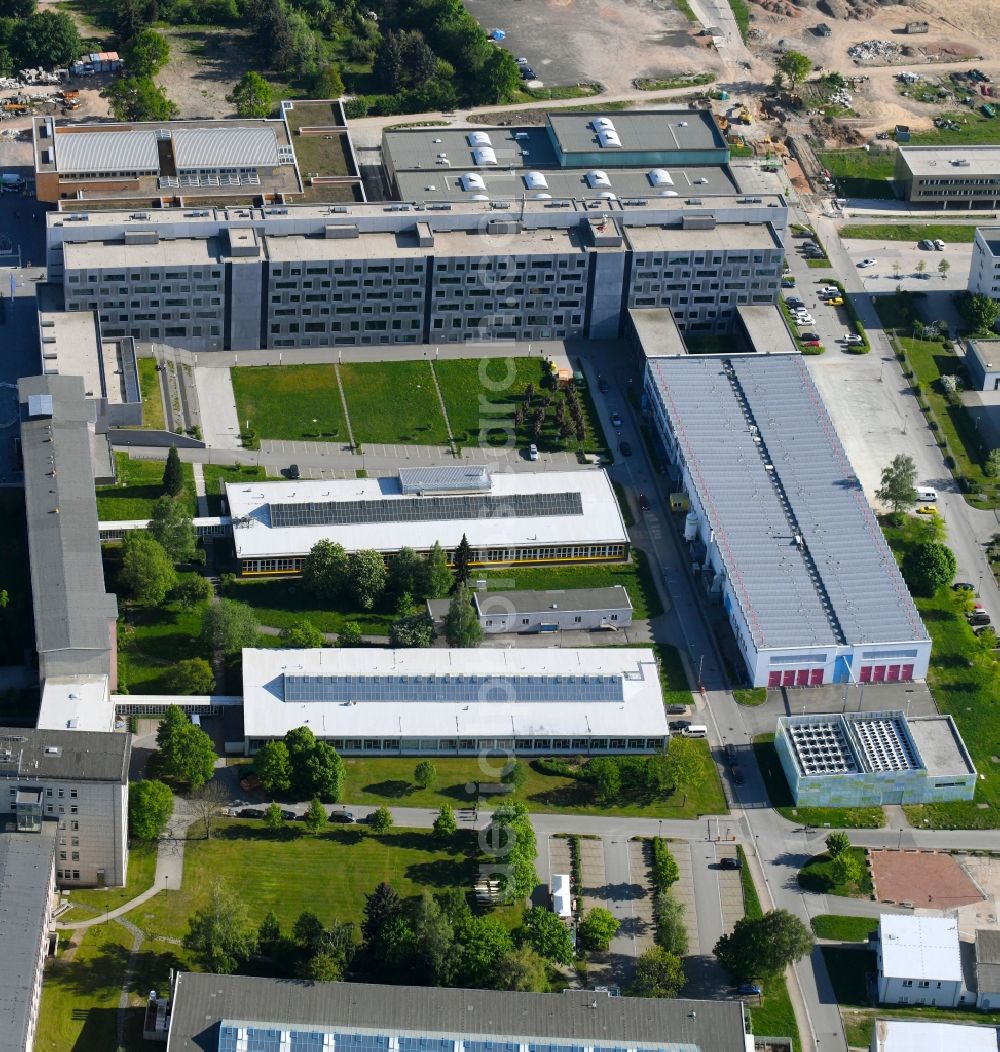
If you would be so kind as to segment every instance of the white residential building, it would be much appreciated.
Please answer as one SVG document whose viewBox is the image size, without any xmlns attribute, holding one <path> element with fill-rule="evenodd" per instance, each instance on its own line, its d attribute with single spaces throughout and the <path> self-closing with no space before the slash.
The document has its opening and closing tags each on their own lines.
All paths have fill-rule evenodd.
<svg viewBox="0 0 1000 1052">
<path fill-rule="evenodd" d="M 958 925 L 955 917 L 937 917 L 902 914 L 896 915 L 883 914 L 879 920 L 879 937 L 877 949 L 878 981 L 878 999 L 880 1003 L 922 1005 L 950 1007 L 974 1003 L 975 997 L 966 989 L 962 971 Z"/>
</svg>

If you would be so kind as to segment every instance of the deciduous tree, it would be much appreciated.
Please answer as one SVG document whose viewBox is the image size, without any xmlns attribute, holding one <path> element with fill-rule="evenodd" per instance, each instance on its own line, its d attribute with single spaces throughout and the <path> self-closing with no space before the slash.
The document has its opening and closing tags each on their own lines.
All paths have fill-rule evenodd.
<svg viewBox="0 0 1000 1052">
<path fill-rule="evenodd" d="M 144 530 L 133 530 L 126 533 L 122 543 L 122 559 L 118 582 L 134 597 L 135 601 L 144 606 L 156 606 L 161 604 L 170 590 L 175 586 L 177 578 L 171 561 L 165 550 L 153 536 Z"/>
<path fill-rule="evenodd" d="M 706 773 L 699 752 L 699 747 L 694 739 L 675 736 L 671 736 L 665 766 L 668 778 L 674 793 L 681 793 L 686 804 L 689 793 L 703 781 Z"/>
<path fill-rule="evenodd" d="M 285 828 L 286 823 L 280 806 L 276 803 L 272 801 L 265 810 L 263 821 L 267 828 L 273 832 L 277 832 Z"/>
<path fill-rule="evenodd" d="M 960 298 L 958 305 L 960 314 L 968 327 L 974 331 L 981 332 L 991 330 L 1000 312 L 1000 304 L 988 295 L 966 291 Z"/>
<path fill-rule="evenodd" d="M 337 637 L 337 646 L 341 648 L 355 648 L 363 644 L 363 635 L 360 625 L 354 621 L 345 621 L 342 625 Z"/>
<path fill-rule="evenodd" d="M 565 965 L 572 963 L 574 952 L 569 927 L 551 910 L 541 907 L 533 907 L 526 911 L 518 934 L 521 941 L 525 942 L 543 957 Z"/>
<path fill-rule="evenodd" d="M 244 119 L 261 119 L 269 117 L 273 106 L 273 92 L 269 83 L 259 74 L 253 71 L 246 71 L 226 98 L 235 108 L 238 117 Z"/>
<path fill-rule="evenodd" d="M 170 705 L 157 731 L 157 738 L 163 771 L 168 777 L 187 783 L 195 790 L 211 778 L 216 757 L 212 740 L 204 731 L 190 723 L 187 717 L 179 707 Z"/>
<path fill-rule="evenodd" d="M 935 541 L 928 541 L 913 546 L 905 554 L 901 565 L 901 569 L 908 586 L 915 595 L 931 597 L 938 589 L 948 585 L 954 580 L 957 568 L 956 556 L 945 544 Z"/>
<path fill-rule="evenodd" d="M 826 837 L 825 844 L 828 852 L 831 857 L 835 857 L 846 851 L 850 848 L 850 838 L 846 833 L 840 832 L 833 832 Z"/>
<path fill-rule="evenodd" d="M 471 595 L 465 584 L 459 583 L 451 600 L 445 620 L 445 635 L 450 646 L 468 648 L 477 646 L 481 642 L 483 633 L 477 613 L 472 603 Z"/>
<path fill-rule="evenodd" d="M 325 540 L 316 543 L 310 550 L 304 561 L 302 575 L 302 581 L 305 588 L 320 598 L 330 600 L 339 597 L 346 589 L 348 561 L 347 553 L 342 545 Z"/>
<path fill-rule="evenodd" d="M 189 560 L 195 552 L 197 541 L 197 536 L 192 517 L 188 509 L 182 501 L 170 496 L 163 496 L 155 502 L 148 528 L 149 532 L 164 549 L 175 563 Z"/>
<path fill-rule="evenodd" d="M 811 69 L 812 63 L 809 57 L 797 51 L 789 50 L 784 53 L 777 63 L 777 68 L 787 80 L 789 87 L 793 91 L 804 81 Z"/>
<path fill-rule="evenodd" d="M 328 819 L 327 814 L 320 799 L 314 797 L 311 801 L 304 817 L 304 823 L 308 831 L 312 833 L 316 833 L 324 826 Z"/>
<path fill-rule="evenodd" d="M 141 30 L 124 46 L 122 57 L 129 76 L 141 78 L 151 78 L 169 62 L 170 52 L 169 43 L 163 35 L 152 29 L 146 28 Z"/>
<path fill-rule="evenodd" d="M 549 991 L 549 985 L 545 961 L 530 945 L 526 944 L 504 954 L 496 962 L 494 978 L 495 987 L 501 990 L 542 993 Z"/>
<path fill-rule="evenodd" d="M 893 512 L 897 514 L 912 506 L 917 500 L 915 485 L 917 472 L 915 463 L 909 455 L 897 454 L 883 470 L 881 476 L 881 486 L 876 492 L 877 499 L 891 507 Z"/>
<path fill-rule="evenodd" d="M 132 122 L 167 121 L 176 118 L 178 111 L 177 105 L 167 97 L 161 87 L 155 84 L 151 78 L 128 77 L 116 81 L 103 92 L 108 100 L 113 114 L 118 120 Z"/>
<path fill-rule="evenodd" d="M 173 798 L 170 788 L 160 780 L 147 779 L 129 784 L 129 827 L 131 836 L 136 839 L 150 841 L 158 839 L 166 829 L 173 809 Z"/>
<path fill-rule="evenodd" d="M 212 667 L 209 662 L 199 657 L 181 660 L 170 669 L 166 677 L 171 692 L 175 694 L 190 695 L 207 695 L 212 694 L 215 688 L 215 677 Z"/>
<path fill-rule="evenodd" d="M 759 918 L 743 918 L 737 921 L 732 932 L 721 937 L 713 950 L 720 962 L 735 979 L 748 980 L 756 977 L 777 975 L 811 950 L 813 942 L 812 936 L 801 920 L 786 910 L 773 910 Z"/>
<path fill-rule="evenodd" d="M 429 789 L 434 785 L 437 779 L 437 770 L 433 763 L 427 760 L 423 760 L 417 763 L 414 772 L 414 782 L 422 789 Z"/>
<path fill-rule="evenodd" d="M 637 959 L 631 991 L 632 996 L 658 998 L 675 998 L 686 982 L 681 958 L 658 946 L 653 946 L 642 953 Z"/>
<path fill-rule="evenodd" d="M 274 740 L 265 743 L 254 756 L 254 770 L 264 791 L 270 794 L 287 792 L 291 788 L 292 770 L 287 746 L 283 740 Z"/>
<path fill-rule="evenodd" d="M 191 610 L 211 598 L 213 593 L 211 584 L 208 579 L 196 574 L 191 574 L 181 578 L 171 593 L 171 597 L 185 610 Z"/>
<path fill-rule="evenodd" d="M 81 55 L 83 46 L 79 33 L 73 20 L 67 12 L 48 10 L 22 17 L 15 24 L 7 47 L 20 68 L 41 66 L 47 68 L 64 67 Z"/>
<path fill-rule="evenodd" d="M 256 946 L 256 933 L 249 923 L 245 904 L 221 879 L 213 883 L 208 904 L 194 913 L 189 922 L 189 929 L 183 940 L 183 944 L 205 971 L 221 974 L 230 974 L 252 955 Z"/>
<path fill-rule="evenodd" d="M 383 556 L 378 552 L 370 549 L 349 553 L 347 571 L 350 590 L 361 609 L 370 610 L 384 590 L 386 582 L 386 570 Z"/>
<path fill-rule="evenodd" d="M 441 598 L 449 593 L 453 585 L 453 577 L 447 562 L 447 557 L 439 542 L 435 542 L 426 558 L 426 572 L 427 576 L 426 593 L 426 598 Z"/>
<path fill-rule="evenodd" d="M 609 948 L 611 940 L 618 931 L 621 923 L 607 909 L 596 907 L 588 911 L 579 924 L 578 934 L 584 948 L 595 951 L 604 952 Z"/>
<path fill-rule="evenodd" d="M 196 820 L 200 821 L 204 828 L 206 839 L 211 839 L 214 823 L 224 812 L 229 802 L 228 794 L 220 782 L 213 779 L 208 781 L 189 796 L 188 801 L 188 806 Z"/>
<path fill-rule="evenodd" d="M 457 830 L 457 823 L 454 811 L 448 803 L 442 805 L 433 823 L 433 831 L 436 836 L 443 839 L 454 835 Z"/>
<path fill-rule="evenodd" d="M 433 622 L 428 614 L 424 613 L 408 617 L 401 618 L 393 622 L 390 628 L 390 646 L 394 648 L 426 648 L 432 645 L 436 635 Z"/>
<path fill-rule="evenodd" d="M 252 609 L 246 604 L 236 600 L 220 599 L 205 610 L 202 627 L 202 641 L 213 651 L 220 651 L 224 654 L 232 654 L 255 645 L 259 636 L 259 625 Z"/>
<path fill-rule="evenodd" d="M 387 833 L 393 827 L 393 817 L 389 808 L 382 806 L 373 811 L 369 816 L 368 822 L 373 833 L 380 835 Z"/>
<path fill-rule="evenodd" d="M 323 633 L 318 629 L 307 619 L 301 619 L 280 631 L 280 639 L 286 647 L 298 649 L 311 649 L 324 647 L 326 643 Z"/>
</svg>

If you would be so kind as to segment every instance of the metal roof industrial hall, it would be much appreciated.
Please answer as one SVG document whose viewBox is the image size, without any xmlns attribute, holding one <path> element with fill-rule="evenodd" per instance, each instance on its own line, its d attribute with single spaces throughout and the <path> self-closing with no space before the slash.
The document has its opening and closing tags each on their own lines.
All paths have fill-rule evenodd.
<svg viewBox="0 0 1000 1052">
<path fill-rule="evenodd" d="M 54 139 L 56 167 L 60 173 L 156 172 L 160 168 L 155 133 L 149 129 L 122 131 L 95 131 L 87 128 L 72 132 L 60 129 Z"/>
<path fill-rule="evenodd" d="M 279 165 L 278 145 L 273 127 L 251 128 L 243 126 L 228 128 L 179 128 L 172 132 L 175 163 L 179 171 L 225 168 L 273 168 Z"/>
<path fill-rule="evenodd" d="M 711 356 L 650 359 L 649 369 L 719 549 L 731 584 L 758 649 L 787 647 L 923 641 L 929 638 L 827 411 L 799 355 L 755 354 L 728 358 Z"/>
</svg>

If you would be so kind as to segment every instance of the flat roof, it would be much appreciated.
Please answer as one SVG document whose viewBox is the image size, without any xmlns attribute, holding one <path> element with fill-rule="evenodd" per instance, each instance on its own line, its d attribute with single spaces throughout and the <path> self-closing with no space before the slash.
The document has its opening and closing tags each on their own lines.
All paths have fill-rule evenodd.
<svg viewBox="0 0 1000 1052">
<path fill-rule="evenodd" d="M 347 983 L 324 983 L 180 972 L 174 986 L 167 1052 L 220 1052 L 220 1024 L 267 1026 L 283 1030 L 307 1027 L 353 1033 L 407 1037 L 436 1036 L 446 1042 L 467 1039 L 469 1048 L 481 1052 L 479 1042 L 490 1042 L 500 1052 L 534 1040 L 545 1043 L 554 1040 L 596 1049 L 604 1045 L 652 1050 L 683 1049 L 687 1052 L 740 1052 L 745 1048 L 747 1026 L 741 1001 L 611 997 L 605 991 L 575 990 L 549 994 Z M 441 1052 L 452 1052 L 446 1044 L 437 1046 Z"/>
<path fill-rule="evenodd" d="M 975 356 L 985 372 L 1000 370 L 1000 340 L 996 339 L 990 340 L 970 339 L 965 342 L 969 352 Z M 997 251 L 1000 252 L 1000 240 L 997 244 Z"/>
<path fill-rule="evenodd" d="M 220 245 L 217 237 L 203 238 L 160 238 L 152 244 L 132 243 L 126 244 L 124 240 L 105 241 L 65 242 L 63 248 L 65 270 L 169 266 L 173 265 L 190 266 L 218 264 L 220 260 Z"/>
<path fill-rule="evenodd" d="M 43 730 L 61 730 L 111 732 L 116 729 L 115 706 L 109 696 L 108 676 L 48 676 L 43 685 L 37 727 Z"/>
<path fill-rule="evenodd" d="M 277 738 L 296 727 L 308 724 L 319 737 L 338 737 L 623 736 L 666 737 L 668 732 L 657 665 L 652 650 L 614 647 L 574 649 L 317 649 L 298 650 L 248 649 L 243 651 L 244 725 L 247 738 Z"/>
<path fill-rule="evenodd" d="M 22 778 L 27 775 L 40 779 L 50 778 L 117 782 L 123 784 L 127 781 L 131 743 L 130 734 L 58 728 L 18 728 L 0 727 L 0 778 Z"/>
<path fill-rule="evenodd" d="M 961 1023 L 877 1018 L 874 1026 L 875 1052 L 952 1052 L 956 1049 L 961 1049 L 965 1052 L 996 1052 L 1000 1043 L 1000 1028 L 990 1026 Z"/>
<path fill-rule="evenodd" d="M 979 226 L 976 230 L 976 240 L 984 242 L 992 256 L 996 256 L 1000 255 L 1000 227 L 996 226 Z"/>
<path fill-rule="evenodd" d="M 642 226 L 631 224 L 625 226 L 625 236 L 636 252 L 662 251 L 681 251 L 686 254 L 724 250 L 782 249 L 781 242 L 769 223 L 718 223 L 711 229 L 696 229 L 677 226 L 654 225 Z"/>
<path fill-rule="evenodd" d="M 156 135 L 152 130 L 135 130 L 131 129 L 103 130 L 86 129 L 82 132 L 72 132 L 68 129 L 58 129 L 54 141 L 56 170 L 61 174 L 129 172 L 138 171 L 159 171 L 159 162 Z"/>
<path fill-rule="evenodd" d="M 571 113 L 560 111 L 549 115 L 548 121 L 556 140 L 564 153 L 601 152 L 612 155 L 616 152 L 651 152 L 701 150 L 728 150 L 727 144 L 710 110 L 685 108 Z M 598 139 L 594 121 L 610 121 L 621 142 L 620 148 L 601 148 Z"/>
<path fill-rule="evenodd" d="M 565 611 L 586 612 L 606 610 L 630 609 L 632 605 L 627 592 L 622 585 L 605 587 L 532 590 L 474 591 L 473 599 L 481 614 L 487 615 L 492 612 L 532 613 L 558 610 Z"/>
<path fill-rule="evenodd" d="M 768 305 L 738 305 L 736 311 L 753 351 L 757 353 L 800 353 L 800 349 L 792 335 L 779 307 L 775 304 Z"/>
<path fill-rule="evenodd" d="M 58 311 L 39 312 L 39 318 L 43 367 L 50 370 L 54 369 L 63 376 L 80 376 L 83 380 L 85 393 L 89 396 L 99 398 L 102 394 L 101 370 L 99 358 L 101 351 L 98 335 L 97 313 L 93 311 Z"/>
<path fill-rule="evenodd" d="M 914 176 L 936 176 L 961 179 L 979 175 L 1000 174 L 1000 146 L 956 144 L 948 146 L 899 146 L 899 153 Z"/>
<path fill-rule="evenodd" d="M 390 166 L 397 176 L 405 172 L 430 172 L 448 174 L 449 169 L 455 172 L 465 169 L 477 170 L 485 166 L 479 164 L 472 151 L 486 147 L 492 150 L 501 169 L 557 168 L 558 157 L 545 128 L 537 126 L 511 127 L 477 126 L 462 129 L 440 128 L 384 130 L 382 137 L 382 146 Z"/>
<path fill-rule="evenodd" d="M 394 553 L 404 544 L 424 551 L 438 542 L 447 550 L 456 547 L 465 533 L 473 548 L 566 543 L 628 543 L 628 535 L 611 484 L 605 470 L 586 469 L 536 472 L 492 472 L 490 494 L 455 498 L 403 495 L 398 477 L 337 480 L 309 480 L 262 482 L 228 482 L 226 488 L 238 558 L 306 554 L 318 540 L 330 539 L 351 551 L 368 549 Z M 451 500 L 485 503 L 454 506 Z M 470 515 L 483 511 L 481 517 L 462 517 L 466 509 Z M 304 525 L 276 525 L 299 520 Z"/>
<path fill-rule="evenodd" d="M 22 833 L 0 833 L 0 946 L 4 947 L 0 959 L 0 1052 L 20 1052 L 29 1047 L 29 1032 L 36 992 L 34 986 L 42 944 L 47 928 L 50 912 L 50 883 L 55 860 L 56 840 L 52 830 L 40 834 Z"/>
<path fill-rule="evenodd" d="M 628 317 L 646 357 L 683 356 L 689 353 L 682 335 L 670 308 L 654 308 L 642 309 L 628 308 Z"/>
<path fill-rule="evenodd" d="M 927 641 L 929 637 L 818 392 L 799 354 L 755 354 L 729 357 L 699 356 L 648 359 L 647 366 L 670 425 L 677 437 L 692 483 L 711 526 L 731 585 L 757 649 Z M 757 432 L 751 432 L 747 409 Z"/>
<path fill-rule="evenodd" d="M 278 143 L 274 125 L 280 125 L 278 121 L 262 127 L 235 126 L 229 127 L 180 127 L 172 131 L 174 159 L 178 170 L 192 170 L 243 167 L 277 168 L 279 161 Z"/>
<path fill-rule="evenodd" d="M 879 933 L 882 963 L 880 973 L 887 978 L 939 981 L 962 981 L 958 924 L 954 916 L 939 917 L 905 914 L 882 914 L 879 919 Z"/>
<path fill-rule="evenodd" d="M 947 715 L 910 718 L 906 725 L 919 753 L 924 766 L 930 776 L 954 775 L 959 772 L 975 774 L 976 770 L 952 717 Z"/>
</svg>

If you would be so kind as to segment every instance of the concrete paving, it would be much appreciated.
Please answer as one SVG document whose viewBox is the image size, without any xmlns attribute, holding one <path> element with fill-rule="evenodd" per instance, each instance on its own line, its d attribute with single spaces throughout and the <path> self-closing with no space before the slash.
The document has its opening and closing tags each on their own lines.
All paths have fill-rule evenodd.
<svg viewBox="0 0 1000 1052">
<path fill-rule="evenodd" d="M 972 245 L 967 243 L 947 244 L 945 251 L 919 249 L 915 242 L 847 239 L 841 243 L 868 292 L 893 292 L 899 286 L 906 290 L 923 293 L 944 288 L 955 290 L 966 289 L 971 265 Z M 945 257 L 950 265 L 947 275 L 943 278 L 936 268 Z M 862 269 L 857 266 L 864 258 L 875 258 L 876 266 Z M 928 277 L 920 278 L 917 267 L 921 262 Z M 899 277 L 894 268 L 897 263 L 899 267 Z"/>
<path fill-rule="evenodd" d="M 670 890 L 674 899 L 683 906 L 685 927 L 687 931 L 689 950 L 700 950 L 700 942 L 698 932 L 698 918 L 695 898 L 691 846 L 687 841 L 672 840 L 668 846 L 677 864 L 680 877 Z"/>
<path fill-rule="evenodd" d="M 241 449 L 240 434 L 240 423 L 237 416 L 235 399 L 228 369 L 195 367 L 193 375 L 199 405 L 211 408 L 211 412 L 204 413 L 201 422 L 203 437 L 207 446 L 223 449 Z"/>
</svg>

